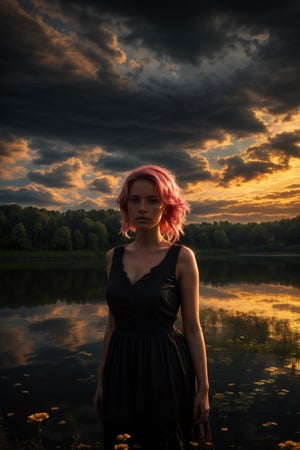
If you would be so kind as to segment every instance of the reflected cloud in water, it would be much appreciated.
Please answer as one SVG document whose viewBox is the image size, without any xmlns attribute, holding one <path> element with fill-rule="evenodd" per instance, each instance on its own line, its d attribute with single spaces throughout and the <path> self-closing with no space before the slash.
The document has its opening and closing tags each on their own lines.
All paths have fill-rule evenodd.
<svg viewBox="0 0 300 450">
<path fill-rule="evenodd" d="M 2 369 L 20 365 L 24 365 L 34 358 L 41 348 L 53 347 L 57 349 L 65 349 L 69 352 L 75 352 L 80 348 L 89 343 L 94 342 L 100 342 L 103 336 L 105 326 L 107 318 L 107 308 L 105 304 L 66 304 L 62 302 L 57 302 L 57 304 L 28 308 L 20 308 L 17 310 L 12 310 L 6 309 L 1 311 L 0 326 L 1 331 L 0 336 L 0 357 Z"/>
<path fill-rule="evenodd" d="M 13 410 L 14 416 L 9 418 L 8 429 L 13 436 L 19 431 L 24 438 L 27 431 L 26 416 L 38 410 L 50 412 L 50 419 L 43 432 L 48 441 L 70 448 L 72 436 L 78 433 L 91 443 L 99 440 L 100 425 L 92 407 L 92 400 L 108 311 L 104 300 L 106 283 L 99 276 L 99 271 L 58 270 L 20 271 L 3 271 L 0 305 L 0 358 L 2 371 L 1 386 L 3 415 Z M 252 265 L 250 270 L 246 263 L 239 269 L 222 261 L 222 265 L 209 263 L 203 275 L 200 290 L 202 321 L 207 341 L 212 394 L 212 418 L 215 438 L 221 443 L 220 449 L 242 440 L 254 423 L 258 427 L 251 437 L 247 435 L 248 442 L 257 443 L 257 434 L 262 434 L 262 423 L 277 422 L 282 440 L 295 438 L 298 406 L 296 402 L 297 379 L 295 375 L 299 369 L 298 337 L 291 328 L 295 330 L 300 322 L 300 290 L 296 282 L 299 266 L 298 262 L 284 272 L 281 262 L 266 265 L 268 271 Z M 284 282 L 275 282 L 279 273 Z M 17 283 L 18 279 L 22 279 L 21 288 Z M 223 429 L 227 429 L 225 438 Z M 57 406 L 57 410 L 50 409 Z"/>
<path fill-rule="evenodd" d="M 292 328 L 296 329 L 300 329 L 300 290 L 294 287 L 268 284 L 263 284 L 255 285 L 238 283 L 240 284 L 230 284 L 218 287 L 207 285 L 201 285 L 200 289 L 201 307 L 207 307 L 222 308 L 232 312 L 236 311 L 248 313 L 253 312 L 264 317 L 273 317 L 279 319 L 285 319 L 289 321 Z"/>
</svg>

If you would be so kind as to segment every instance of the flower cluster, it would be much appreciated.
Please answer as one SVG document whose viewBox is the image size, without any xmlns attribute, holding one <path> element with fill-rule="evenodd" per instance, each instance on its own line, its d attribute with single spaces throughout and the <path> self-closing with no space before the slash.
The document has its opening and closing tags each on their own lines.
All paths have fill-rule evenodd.
<svg viewBox="0 0 300 450">
<path fill-rule="evenodd" d="M 129 449 L 129 445 L 126 442 L 127 440 L 131 438 L 131 436 L 130 435 L 125 433 L 126 434 L 121 434 L 116 437 L 117 441 L 119 441 L 119 443 L 114 446 L 114 450 L 127 450 Z"/>
<path fill-rule="evenodd" d="M 289 449 L 290 450 L 300 450 L 300 442 L 296 442 L 291 440 L 287 440 L 287 441 L 279 443 L 278 446 L 281 448 Z"/>
<path fill-rule="evenodd" d="M 29 422 L 38 422 L 40 423 L 44 421 L 44 420 L 49 418 L 49 414 L 45 412 L 41 412 L 39 413 L 35 413 L 31 415 L 30 414 L 27 418 Z"/>
</svg>

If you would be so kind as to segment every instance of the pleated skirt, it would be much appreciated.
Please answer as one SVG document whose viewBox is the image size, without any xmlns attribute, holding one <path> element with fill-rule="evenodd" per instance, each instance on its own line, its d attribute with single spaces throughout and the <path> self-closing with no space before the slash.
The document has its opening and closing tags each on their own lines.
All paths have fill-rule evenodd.
<svg viewBox="0 0 300 450">
<path fill-rule="evenodd" d="M 103 422 L 105 450 L 112 450 L 119 441 L 117 437 L 121 435 L 131 435 L 126 440 L 130 448 L 177 450 L 190 448 L 189 443 L 193 438 L 193 403 L 195 392 L 195 375 L 189 351 L 183 335 L 177 330 L 158 329 L 145 331 L 141 330 L 120 330 L 116 329 L 111 337 L 104 371 L 103 392 L 104 399 L 103 410 Z"/>
</svg>

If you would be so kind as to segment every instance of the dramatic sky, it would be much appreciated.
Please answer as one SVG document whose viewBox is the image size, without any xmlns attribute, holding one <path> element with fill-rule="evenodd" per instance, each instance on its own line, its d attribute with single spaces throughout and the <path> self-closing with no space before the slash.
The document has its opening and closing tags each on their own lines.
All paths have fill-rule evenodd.
<svg viewBox="0 0 300 450">
<path fill-rule="evenodd" d="M 0 134 L 0 204 L 13 203 L 63 211 L 69 209 L 116 208 L 116 198 L 122 180 L 127 171 L 139 165 L 151 163 L 166 166 L 174 172 L 192 208 L 191 221 L 209 221 L 228 220 L 234 222 L 275 220 L 300 215 L 300 1 L 267 2 L 254 0 L 250 2 L 214 0 L 207 2 L 187 0 L 176 7 L 176 2 L 92 0 L 1 0 L 0 5 Z"/>
</svg>

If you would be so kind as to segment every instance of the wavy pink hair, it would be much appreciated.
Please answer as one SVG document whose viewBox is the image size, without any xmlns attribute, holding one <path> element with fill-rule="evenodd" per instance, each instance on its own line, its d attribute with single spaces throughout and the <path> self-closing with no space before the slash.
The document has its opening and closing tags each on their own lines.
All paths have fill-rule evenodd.
<svg viewBox="0 0 300 450">
<path fill-rule="evenodd" d="M 154 185 L 157 191 L 158 196 L 165 206 L 165 210 L 160 223 L 160 231 L 163 237 L 172 242 L 177 241 L 183 232 L 183 226 L 185 222 L 186 213 L 190 210 L 188 203 L 184 199 L 181 190 L 177 184 L 174 175 L 168 170 L 162 167 L 154 165 L 143 165 L 133 170 L 126 178 L 117 200 L 122 215 L 121 232 L 123 236 L 128 237 L 128 231 L 135 231 L 135 228 L 130 224 L 127 210 L 127 206 L 130 188 L 133 183 L 138 180 L 143 179 L 151 181 Z"/>
</svg>

